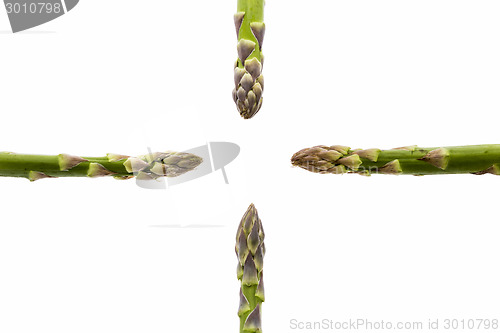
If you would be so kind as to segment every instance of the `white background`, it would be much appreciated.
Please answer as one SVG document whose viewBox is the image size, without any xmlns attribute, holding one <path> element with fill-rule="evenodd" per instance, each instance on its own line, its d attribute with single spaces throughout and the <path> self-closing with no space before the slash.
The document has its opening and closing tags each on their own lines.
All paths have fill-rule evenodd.
<svg viewBox="0 0 500 333">
<path fill-rule="evenodd" d="M 293 332 L 289 320 L 311 321 L 365 318 L 374 321 L 425 321 L 429 319 L 500 318 L 500 225 L 497 201 L 500 177 L 464 175 L 415 177 L 399 176 L 317 175 L 289 166 L 292 153 L 314 145 L 348 145 L 354 148 L 389 148 L 407 145 L 433 146 L 499 143 L 500 75 L 500 1 L 360 1 L 267 1 L 265 19 L 267 30 L 264 44 L 266 85 L 262 110 L 253 120 L 241 120 L 231 98 L 236 42 L 232 16 L 236 9 L 236 1 L 84 1 L 63 17 L 23 33 L 11 34 L 6 13 L 0 9 L 0 150 L 22 153 L 100 155 L 107 153 L 140 154 L 152 150 L 186 150 L 215 140 L 239 143 L 242 153 L 227 169 L 230 185 L 225 185 L 220 172 L 165 190 L 144 190 L 131 181 L 107 179 L 51 179 L 31 183 L 24 179 L 0 178 L 0 333 L 238 332 L 238 284 L 235 273 L 234 237 L 239 220 L 250 203 L 255 202 L 266 230 L 266 300 L 263 311 L 264 332 Z"/>
</svg>

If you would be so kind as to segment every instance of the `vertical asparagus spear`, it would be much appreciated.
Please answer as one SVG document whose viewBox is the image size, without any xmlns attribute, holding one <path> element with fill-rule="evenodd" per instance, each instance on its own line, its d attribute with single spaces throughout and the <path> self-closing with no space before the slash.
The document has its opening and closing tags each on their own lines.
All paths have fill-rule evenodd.
<svg viewBox="0 0 500 333">
<path fill-rule="evenodd" d="M 156 153 L 137 157 L 132 157 L 124 155 L 108 154 L 103 157 L 83 157 L 64 154 L 54 155 L 33 155 L 17 154 L 9 152 L 0 152 L 0 177 L 22 177 L 33 181 L 45 178 L 68 177 L 95 177 L 112 176 L 118 179 L 127 179 L 135 176 L 139 179 L 153 179 L 164 176 L 173 177 L 181 175 L 196 168 L 202 162 L 201 158 L 193 154 L 173 152 Z"/>
<path fill-rule="evenodd" d="M 262 52 L 262 46 L 265 32 L 264 15 L 264 0 L 238 0 L 237 12 L 234 16 L 234 19 L 238 41 L 237 47 L 238 55 L 238 59 L 235 64 L 234 73 L 235 89 L 233 89 L 233 98 L 236 105 L 241 116 L 246 119 L 252 118 L 260 109 L 262 104 L 262 95 L 264 87 L 264 79 L 261 73 L 264 59 Z"/>
<path fill-rule="evenodd" d="M 344 146 L 320 146 L 304 149 L 294 154 L 291 160 L 294 166 L 298 166 L 311 172 L 340 174 L 345 173 L 356 173 L 364 175 L 375 173 L 399 175 L 399 174 L 420 175 L 447 174 L 463 174 L 470 173 L 480 175 L 488 173 L 500 176 L 500 145 L 487 144 L 481 145 L 424 148 L 414 146 L 402 147 L 389 150 L 371 149 L 354 149 Z"/>
<path fill-rule="evenodd" d="M 238 258 L 237 275 L 238 279 L 241 280 L 240 297 L 240 304 L 238 312 L 240 319 L 240 333 L 251 332 L 262 332 L 261 323 L 261 305 L 265 299 L 264 295 L 263 272 L 263 258 L 265 253 L 264 238 L 264 231 L 255 206 L 251 204 L 244 215 L 237 230 L 236 243 L 236 253 Z"/>
</svg>

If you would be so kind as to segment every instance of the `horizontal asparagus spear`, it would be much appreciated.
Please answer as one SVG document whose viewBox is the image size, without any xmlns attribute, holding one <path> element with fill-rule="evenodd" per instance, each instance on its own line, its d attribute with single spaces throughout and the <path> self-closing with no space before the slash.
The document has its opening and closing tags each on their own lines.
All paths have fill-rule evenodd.
<svg viewBox="0 0 500 333">
<path fill-rule="evenodd" d="M 128 179 L 135 176 L 139 179 L 155 179 L 159 177 L 175 177 L 192 170 L 202 163 L 202 158 L 188 153 L 170 152 L 154 153 L 137 157 L 132 157 L 124 155 L 108 154 L 103 157 L 83 157 L 64 154 L 54 155 L 30 155 L 7 152 L 0 152 L 0 177 L 22 177 L 33 181 L 45 178 L 70 177 L 95 177 L 112 176 L 118 179 Z"/>
<path fill-rule="evenodd" d="M 238 312 L 240 319 L 240 333 L 254 332 L 258 333 L 262 332 L 261 323 L 261 304 L 265 301 L 263 277 L 263 258 L 265 254 L 264 233 L 261 221 L 256 210 L 255 206 L 251 204 L 244 215 L 237 230 L 236 241 L 236 253 L 238 258 L 237 273 L 238 280 L 241 280 L 240 297 L 240 304 Z"/>
<path fill-rule="evenodd" d="M 237 8 L 237 12 L 234 16 L 234 20 L 238 41 L 237 47 L 238 55 L 238 59 L 235 64 L 234 73 L 235 87 L 233 90 L 233 99 L 241 116 L 246 119 L 252 118 L 260 109 L 262 104 L 262 95 L 264 87 L 264 79 L 262 74 L 262 69 L 264 57 L 262 53 L 262 46 L 265 32 L 264 15 L 264 0 L 238 0 Z"/>
<path fill-rule="evenodd" d="M 354 149 L 344 146 L 317 146 L 301 150 L 293 155 L 291 161 L 294 166 L 298 166 L 311 172 L 339 174 L 348 173 L 356 173 L 364 175 L 369 175 L 375 173 L 397 175 L 401 174 L 418 175 L 453 174 L 473 174 L 480 175 L 489 173 L 500 176 L 500 145 L 494 144 L 480 145 L 445 147 L 423 148 L 415 146 L 402 147 L 388 150 L 373 149 Z"/>
</svg>

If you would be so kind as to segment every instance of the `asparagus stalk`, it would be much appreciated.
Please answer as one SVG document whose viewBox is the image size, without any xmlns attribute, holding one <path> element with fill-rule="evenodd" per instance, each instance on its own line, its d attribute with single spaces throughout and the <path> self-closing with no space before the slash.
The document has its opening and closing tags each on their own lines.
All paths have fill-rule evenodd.
<svg viewBox="0 0 500 333">
<path fill-rule="evenodd" d="M 241 280 L 240 297 L 240 303 L 238 313 L 240 320 L 240 333 L 251 332 L 262 332 L 261 323 L 261 304 L 265 301 L 263 278 L 263 258 L 265 253 L 264 234 L 261 221 L 258 216 L 255 206 L 251 204 L 244 215 L 237 230 L 236 243 L 236 253 L 238 258 L 237 275 L 238 279 Z"/>
<path fill-rule="evenodd" d="M 261 73 L 264 60 L 262 52 L 262 47 L 265 31 L 265 24 L 263 23 L 264 13 L 264 0 L 238 0 L 237 8 L 237 12 L 234 17 L 238 42 L 237 47 L 238 55 L 238 59 L 235 64 L 234 73 L 235 89 L 233 89 L 233 99 L 241 116 L 246 119 L 250 119 L 260 110 L 262 103 L 262 95 L 264 87 L 264 79 Z"/>
<path fill-rule="evenodd" d="M 108 154 L 103 157 L 83 157 L 64 154 L 54 155 L 33 155 L 17 154 L 9 152 L 0 152 L 0 177 L 23 177 L 33 181 L 45 178 L 70 177 L 95 177 L 112 176 L 117 179 L 128 179 L 135 176 L 139 179 L 155 179 L 159 177 L 176 177 L 194 169 L 202 162 L 201 158 L 192 154 L 167 151 L 169 152 L 157 153 L 136 157 L 114 154 Z"/>
<path fill-rule="evenodd" d="M 311 172 L 340 174 L 347 173 L 357 173 L 363 175 L 368 175 L 375 173 L 397 175 L 401 174 L 418 175 L 453 174 L 465 174 L 470 173 L 478 175 L 488 174 L 500 175 L 500 145 L 488 144 L 490 145 L 480 145 L 445 147 L 423 148 L 415 146 L 402 147 L 389 150 L 371 149 L 354 149 L 344 146 L 317 146 L 301 150 L 293 155 L 291 161 L 294 166 L 298 166 Z"/>
</svg>

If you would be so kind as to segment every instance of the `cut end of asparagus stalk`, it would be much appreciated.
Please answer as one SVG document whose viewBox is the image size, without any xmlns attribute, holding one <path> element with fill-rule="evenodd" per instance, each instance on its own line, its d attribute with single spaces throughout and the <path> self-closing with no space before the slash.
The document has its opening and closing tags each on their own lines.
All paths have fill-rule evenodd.
<svg viewBox="0 0 500 333">
<path fill-rule="evenodd" d="M 265 300 L 263 276 L 263 259 L 265 252 L 264 240 L 265 236 L 259 216 L 255 206 L 251 204 L 242 218 L 237 231 L 236 238 L 236 254 L 238 259 L 237 278 L 241 281 L 240 298 L 240 304 L 238 312 L 240 319 L 240 332 L 261 332 L 261 320 L 260 309 L 261 303 Z"/>
<path fill-rule="evenodd" d="M 238 59 L 235 64 L 234 69 L 234 77 L 235 87 L 232 93 L 234 101 L 241 116 L 245 119 L 250 119 L 258 113 L 262 105 L 263 100 L 262 96 L 264 88 L 264 79 L 262 72 L 264 57 L 262 53 L 263 42 L 265 33 L 265 24 L 255 19 L 257 17 L 263 17 L 263 0 L 257 0 L 258 4 L 248 5 L 245 11 L 238 11 L 234 16 L 234 20 L 238 41 L 237 45 Z"/>
</svg>

